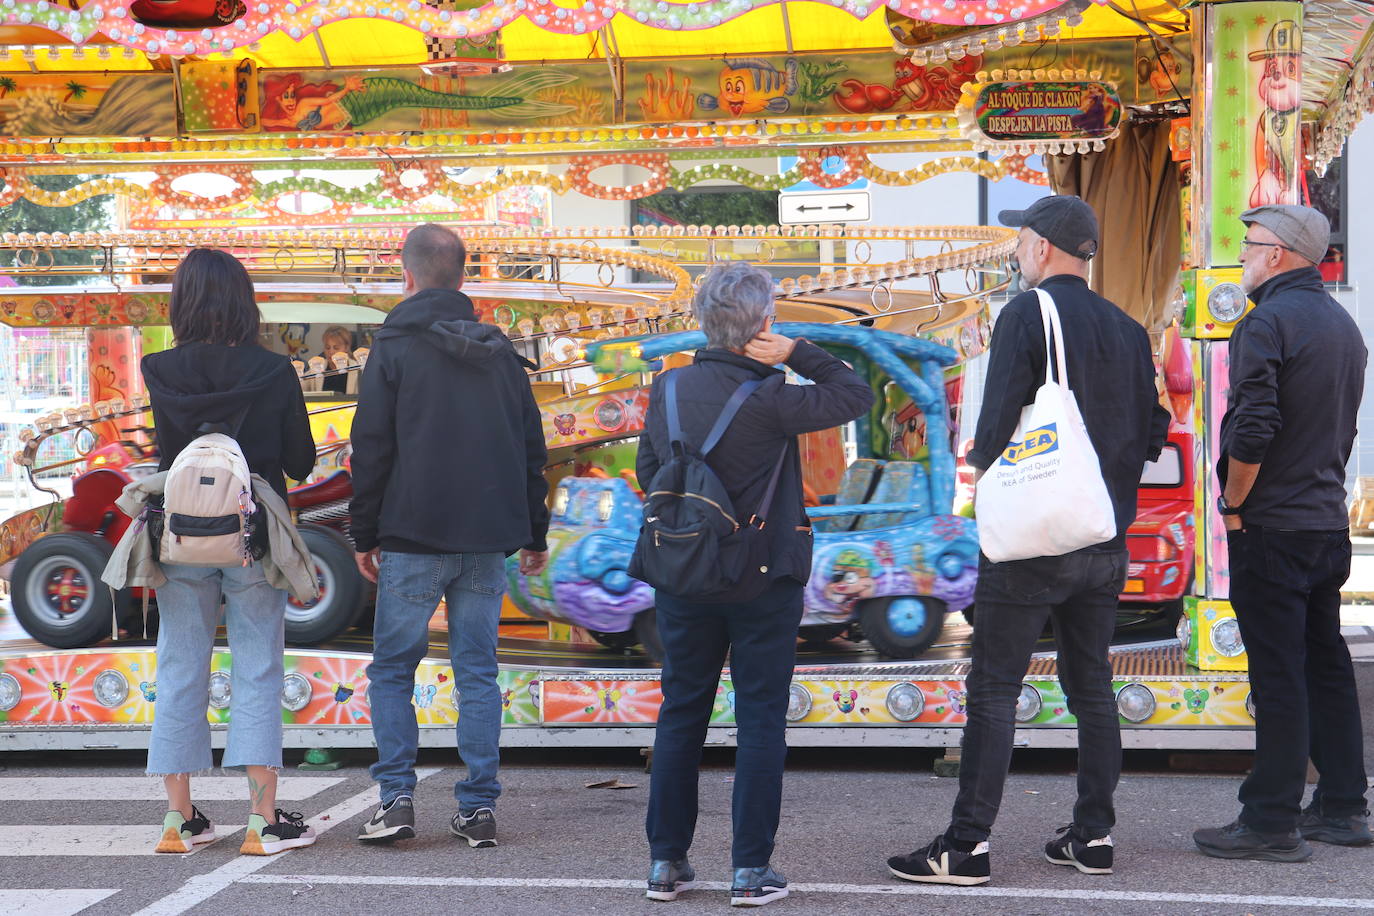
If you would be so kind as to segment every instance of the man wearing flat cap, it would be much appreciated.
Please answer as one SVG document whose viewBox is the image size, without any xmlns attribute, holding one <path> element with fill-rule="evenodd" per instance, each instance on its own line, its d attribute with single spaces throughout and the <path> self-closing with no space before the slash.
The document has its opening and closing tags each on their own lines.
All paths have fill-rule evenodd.
<svg viewBox="0 0 1374 916">
<path fill-rule="evenodd" d="M 1235 823 L 1193 834 L 1199 849 L 1209 856 L 1291 862 L 1312 856 L 1306 840 L 1354 846 L 1370 844 L 1361 719 L 1352 662 L 1340 629 L 1341 588 L 1350 574 L 1351 549 L 1344 482 L 1363 388 L 1367 354 L 1357 323 L 1325 290 L 1317 266 L 1327 252 L 1330 230 L 1324 214 L 1298 205 L 1268 205 L 1247 210 L 1239 217 L 1248 229 L 1241 244 L 1242 284 L 1256 306 L 1235 326 L 1230 342 L 1230 401 L 1221 426 L 1218 509 L 1226 524 L 1230 565 L 1230 597 L 1247 651 L 1256 722 L 1254 767 L 1238 792 L 1242 810 Z M 1309 756 L 1320 777 L 1309 806 L 1301 808 Z"/>
<path fill-rule="evenodd" d="M 986 883 L 990 876 L 989 838 L 1000 805 L 1012 751 L 1017 700 L 1033 652 L 1048 620 L 1053 619 L 1060 677 L 1079 728 L 1078 796 L 1071 823 L 1043 847 L 1046 860 L 1088 874 L 1110 874 L 1113 867 L 1114 794 L 1121 767 L 1121 738 L 1108 654 L 1128 562 L 1124 533 L 1135 517 L 1137 490 L 1145 462 L 1157 458 L 1166 438 L 1168 414 L 1158 402 L 1150 343 L 1144 328 L 1111 302 L 1091 292 L 1086 281 L 1089 261 L 1098 252 L 1098 221 L 1091 207 L 1075 196 L 1049 196 L 1023 211 L 1002 211 L 1001 223 L 1021 229 L 1015 256 L 1025 285 L 1049 292 L 1061 317 L 1068 383 L 1077 400 L 1113 504 L 1117 536 L 1069 554 L 994 563 L 981 556 L 975 599 L 975 621 L 958 793 L 948 829 L 927 846 L 887 861 L 891 873 L 906 880 L 967 886 Z M 1024 406 L 1031 404 L 1046 374 L 1046 342 L 1038 294 L 1031 288 L 1008 303 L 996 317 L 982 407 L 968 461 L 981 474 L 1007 450 Z"/>
</svg>

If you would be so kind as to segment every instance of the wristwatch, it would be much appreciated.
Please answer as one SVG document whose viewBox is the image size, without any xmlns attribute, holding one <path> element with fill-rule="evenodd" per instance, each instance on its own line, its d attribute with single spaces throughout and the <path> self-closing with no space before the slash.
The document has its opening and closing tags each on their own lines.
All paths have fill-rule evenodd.
<svg viewBox="0 0 1374 916">
<path fill-rule="evenodd" d="M 1227 503 L 1224 494 L 1219 494 L 1216 503 L 1216 507 L 1219 514 L 1223 516 L 1237 516 L 1241 514 L 1242 510 L 1242 506 L 1233 506 Z"/>
</svg>

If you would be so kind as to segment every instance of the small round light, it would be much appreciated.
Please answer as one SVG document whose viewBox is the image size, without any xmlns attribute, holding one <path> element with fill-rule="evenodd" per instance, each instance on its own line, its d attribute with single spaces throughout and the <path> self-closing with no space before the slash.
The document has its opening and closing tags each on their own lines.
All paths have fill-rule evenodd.
<svg viewBox="0 0 1374 916">
<path fill-rule="evenodd" d="M 812 695 L 803 685 L 793 682 L 789 688 L 788 703 L 785 715 L 786 720 L 790 722 L 796 722 L 804 719 L 811 709 L 814 701 Z"/>
<path fill-rule="evenodd" d="M 1192 637 L 1192 623 L 1190 617 L 1185 614 L 1180 618 L 1176 628 L 1176 636 L 1182 648 L 1185 652 L 1190 648 Z"/>
<path fill-rule="evenodd" d="M 20 683 L 13 675 L 6 673 L 0 673 L 0 711 L 8 712 L 16 707 L 22 699 L 23 692 Z"/>
<path fill-rule="evenodd" d="M 106 669 L 98 674 L 93 681 L 92 689 L 97 702 L 108 708 L 115 708 L 120 706 L 127 700 L 130 690 L 130 686 L 126 677 L 119 671 L 112 669 Z"/>
<path fill-rule="evenodd" d="M 885 706 L 894 719 L 903 722 L 910 722 L 920 717 L 925 707 L 925 697 L 920 688 L 909 682 L 901 682 L 889 688 L 885 700 Z"/>
<path fill-rule="evenodd" d="M 284 675 L 281 696 L 281 705 L 290 712 L 298 712 L 308 706 L 313 696 L 313 689 L 308 679 L 295 671 Z"/>
<path fill-rule="evenodd" d="M 1248 692 L 1244 703 L 1246 711 L 1248 712 L 1252 719 L 1257 719 L 1257 714 L 1254 700 L 1252 692 Z"/>
<path fill-rule="evenodd" d="M 211 674 L 209 681 L 209 705 L 216 709 L 224 709 L 229 707 L 231 700 L 231 684 L 230 675 L 222 671 L 216 671 Z"/>
<path fill-rule="evenodd" d="M 1028 722 L 1034 719 L 1042 710 L 1043 702 L 1040 692 L 1030 684 L 1024 682 L 1016 702 L 1015 713 L 1015 720 L 1019 722 Z"/>
<path fill-rule="evenodd" d="M 1119 690 L 1116 697 L 1117 706 L 1120 716 L 1128 722 L 1139 723 L 1146 721 L 1154 714 L 1157 704 L 1154 694 L 1147 686 L 1137 683 L 1128 683 Z"/>
<path fill-rule="evenodd" d="M 1225 618 L 1215 623 L 1211 630 L 1211 641 L 1213 646 L 1219 654 L 1225 657 L 1232 658 L 1239 656 L 1245 651 L 1238 622 L 1235 618 Z"/>
<path fill-rule="evenodd" d="M 1239 284 L 1231 282 L 1217 284 L 1208 294 L 1207 305 L 1209 313 L 1219 321 L 1229 323 L 1237 321 L 1245 312 L 1247 301 L 1246 294 Z"/>
</svg>

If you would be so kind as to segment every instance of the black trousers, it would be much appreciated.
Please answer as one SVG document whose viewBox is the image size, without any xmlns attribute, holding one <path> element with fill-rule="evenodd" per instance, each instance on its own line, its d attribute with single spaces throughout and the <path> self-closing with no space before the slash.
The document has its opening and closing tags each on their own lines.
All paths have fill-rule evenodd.
<svg viewBox="0 0 1374 916">
<path fill-rule="evenodd" d="M 1240 788 L 1241 821 L 1258 832 L 1291 832 L 1299 818 L 1309 756 L 1320 776 L 1313 800 L 1322 814 L 1337 817 L 1364 813 L 1367 784 L 1363 756 L 1362 724 L 1350 652 L 1340 632 L 1341 588 L 1351 572 L 1351 545 L 1348 531 L 1292 531 L 1252 526 L 1228 533 L 1231 578 L 1230 597 L 1248 654 L 1250 683 L 1256 718 L 1256 750 L 1253 769 Z"/>
<path fill-rule="evenodd" d="M 1115 625 L 1117 602 L 1126 575 L 1127 552 L 1083 552 L 995 564 L 980 557 L 971 671 L 967 681 L 967 722 L 963 731 L 959 790 L 947 835 L 955 840 L 978 843 L 988 839 L 998 812 L 1013 747 L 1016 702 L 1036 643 L 1051 617 L 1058 651 L 1057 668 L 1069 708 L 1078 721 L 1078 796 L 1073 818 L 1084 838 L 1106 837 L 1115 822 L 1113 799 L 1121 768 L 1121 738 L 1108 654 Z"/>
<path fill-rule="evenodd" d="M 657 722 L 646 828 L 653 859 L 675 860 L 685 856 L 692 842 L 698 813 L 698 771 L 705 737 L 723 666 L 729 652 L 737 735 L 736 773 L 733 788 L 733 868 L 768 865 L 780 816 L 788 693 L 795 661 L 796 638 L 803 608 L 803 584 L 791 579 L 777 579 L 762 595 L 744 604 L 712 604 L 683 601 L 659 591 L 656 596 L 657 623 L 666 655 L 662 675 L 663 700 Z"/>
</svg>

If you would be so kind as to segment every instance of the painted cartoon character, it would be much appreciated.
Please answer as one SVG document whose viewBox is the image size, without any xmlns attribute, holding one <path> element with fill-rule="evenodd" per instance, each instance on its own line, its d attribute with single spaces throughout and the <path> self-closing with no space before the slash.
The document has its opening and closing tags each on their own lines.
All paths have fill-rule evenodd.
<svg viewBox="0 0 1374 916">
<path fill-rule="evenodd" d="M 418 684 L 413 687 L 415 705 L 421 709 L 426 709 L 431 707 L 437 693 L 437 688 L 435 684 L 421 685 Z"/>
<path fill-rule="evenodd" d="M 514 688 L 508 688 L 501 692 L 501 702 L 503 710 L 509 710 L 513 702 L 514 692 Z"/>
<path fill-rule="evenodd" d="M 66 682 L 56 681 L 52 681 L 49 686 L 49 691 L 54 700 L 59 703 L 65 699 L 69 691 L 69 684 Z"/>
<path fill-rule="evenodd" d="M 340 684 L 336 684 L 334 692 L 334 698 L 337 703 L 343 704 L 348 702 L 354 694 L 355 690 L 351 685 Z"/>
<path fill-rule="evenodd" d="M 286 324 L 281 328 L 279 336 L 286 348 L 286 355 L 293 358 L 302 358 L 309 353 L 305 338 L 309 331 L 310 324 Z"/>
<path fill-rule="evenodd" d="M 832 696 L 838 707 L 841 713 L 849 713 L 853 711 L 857 705 L 858 693 L 856 690 L 850 690 L 846 692 L 835 690 Z"/>
<path fill-rule="evenodd" d="M 855 549 L 847 549 L 840 552 L 835 561 L 830 582 L 824 588 L 824 596 L 847 612 L 852 611 L 855 604 L 860 600 L 871 597 L 876 593 L 876 581 L 873 575 L 873 561 Z"/>
<path fill-rule="evenodd" d="M 1209 697 L 1209 691 L 1202 688 L 1194 689 L 1190 688 L 1184 690 L 1183 695 L 1188 711 L 1194 714 L 1201 714 L 1204 710 Z"/>
<path fill-rule="evenodd" d="M 342 88 L 335 81 L 309 82 L 301 72 L 267 76 L 263 82 L 262 124 L 266 130 L 289 131 L 341 130 L 364 125 L 398 109 L 429 109 L 472 111 L 500 110 L 502 116 L 521 119 L 555 117 L 572 111 L 571 105 L 534 100 L 535 93 L 574 81 L 575 75 L 553 68 L 541 67 L 517 74 L 493 87 L 490 95 L 439 92 L 411 80 L 387 76 L 346 76 Z"/>
<path fill-rule="evenodd" d="M 926 447 L 927 435 L 927 426 L 925 416 L 914 403 L 910 403 L 891 417 L 891 458 L 901 460 L 915 460 Z"/>
<path fill-rule="evenodd" d="M 948 67 L 942 65 L 930 66 L 917 64 L 909 57 L 899 58 L 894 65 L 894 88 L 910 100 L 909 111 L 948 111 L 954 108 L 959 99 L 962 85 L 973 80 L 982 64 L 982 55 L 967 55 L 956 61 L 951 61 Z"/>
<path fill-rule="evenodd" d="M 139 688 L 142 695 L 147 702 L 152 703 L 156 702 L 156 682 L 140 681 Z"/>
<path fill-rule="evenodd" d="M 598 707 L 604 711 L 615 711 L 617 702 L 621 697 L 621 691 L 617 689 L 605 689 L 597 691 Z"/>
<path fill-rule="evenodd" d="M 576 415 L 569 413 L 557 414 L 552 418 L 554 426 L 559 435 L 567 436 L 572 434 L 576 431 L 577 419 Z"/>
<path fill-rule="evenodd" d="M 965 691 L 957 689 L 948 690 L 947 698 L 951 712 L 957 715 L 964 715 L 966 712 L 966 699 L 967 695 Z"/>
<path fill-rule="evenodd" d="M 796 58 L 788 58 L 783 71 L 769 61 L 761 58 L 743 58 L 739 59 L 726 59 L 718 78 L 719 95 L 699 94 L 697 104 L 703 111 L 724 110 L 737 117 L 768 111 L 775 114 L 787 112 L 791 104 L 789 97 L 796 94 L 798 82 L 797 75 L 798 64 Z"/>
<path fill-rule="evenodd" d="M 1084 88 L 1080 101 L 1080 113 L 1071 116 L 1070 121 L 1075 128 L 1090 134 L 1102 133 L 1106 131 L 1116 107 L 1115 101 L 1109 98 L 1105 87 L 1099 84 L 1091 84 Z"/>
<path fill-rule="evenodd" d="M 1249 207 L 1297 203 L 1296 174 L 1297 135 L 1302 96 L 1300 37 L 1293 20 L 1280 20 L 1270 30 L 1264 49 L 1250 52 L 1249 61 L 1263 61 L 1263 71 L 1256 90 L 1265 107 L 1256 129 L 1254 151 L 1257 180 L 1249 199 Z"/>
<path fill-rule="evenodd" d="M 1174 52 L 1166 48 L 1160 48 L 1158 54 L 1149 71 L 1148 84 L 1159 98 L 1171 97 L 1177 94 L 1177 81 L 1182 71 L 1181 65 L 1177 62 Z"/>
<path fill-rule="evenodd" d="M 169 28 L 204 27 L 215 27 L 229 24 L 243 17 L 247 11 L 246 4 L 240 0 L 136 0 L 128 9 L 130 19 L 147 26 Z"/>
</svg>

